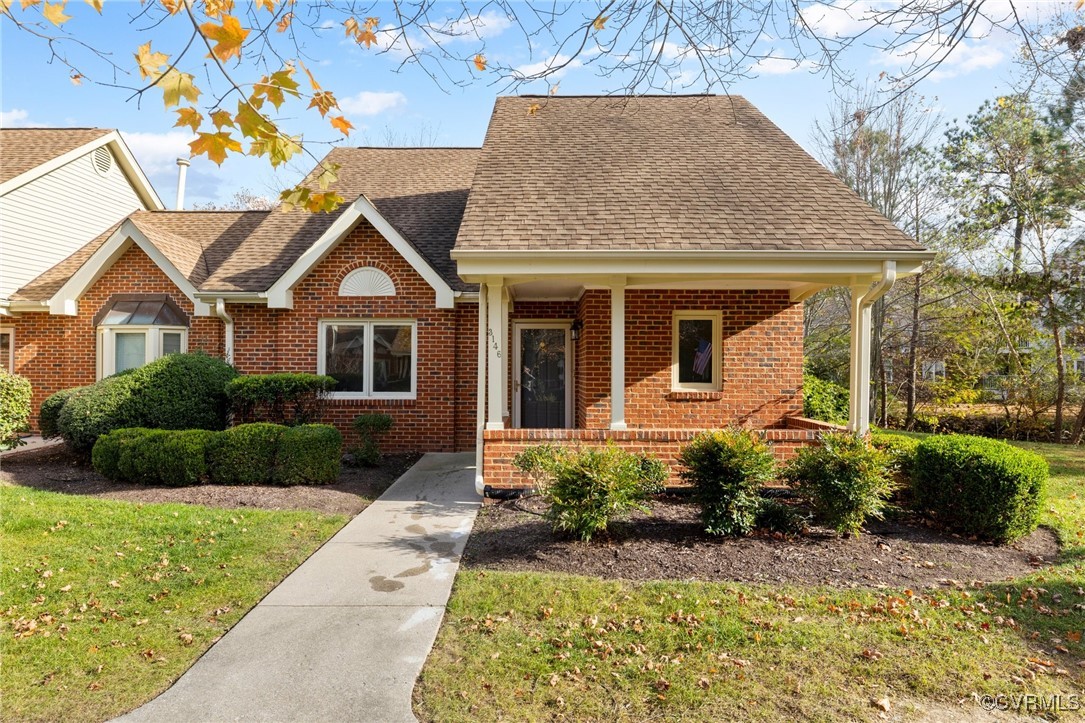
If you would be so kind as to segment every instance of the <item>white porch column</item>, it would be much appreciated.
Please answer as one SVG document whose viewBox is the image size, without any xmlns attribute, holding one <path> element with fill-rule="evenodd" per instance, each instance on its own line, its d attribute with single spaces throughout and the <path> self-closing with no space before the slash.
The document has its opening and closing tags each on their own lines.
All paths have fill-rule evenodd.
<svg viewBox="0 0 1085 723">
<path fill-rule="evenodd" d="M 623 277 L 611 285 L 611 388 L 610 392 L 611 404 L 611 430 L 627 430 L 625 418 L 625 281 Z"/>
<path fill-rule="evenodd" d="M 508 286 L 504 286 L 501 301 L 500 346 L 502 353 L 502 372 L 500 378 L 503 419 L 512 419 L 510 408 L 509 379 L 509 370 L 512 356 L 511 351 L 512 347 L 509 336 L 509 317 L 511 302 L 511 297 Z"/>
<path fill-rule="evenodd" d="M 504 352 L 504 336 L 502 324 L 505 317 L 503 311 L 503 278 L 489 279 L 485 286 L 487 298 L 486 303 L 486 343 L 488 372 L 486 376 L 486 387 L 488 402 L 486 430 L 504 429 L 503 415 L 505 404 L 503 397 L 504 381 L 506 374 L 506 356 Z"/>
<path fill-rule="evenodd" d="M 853 286 L 851 290 L 851 324 L 849 390 L 849 415 L 848 430 L 865 435 L 869 430 L 870 371 L 871 361 L 871 328 L 872 310 L 870 305 L 863 303 L 864 298 L 869 292 L 869 287 Z"/>
<path fill-rule="evenodd" d="M 475 487 L 478 494 L 483 494 L 485 486 L 484 479 L 484 454 L 483 431 L 486 421 L 487 385 L 486 387 L 487 341 L 487 288 L 485 284 L 480 284 L 479 293 L 479 306 L 477 356 L 477 397 L 476 414 L 477 418 L 476 431 L 476 464 Z"/>
</svg>

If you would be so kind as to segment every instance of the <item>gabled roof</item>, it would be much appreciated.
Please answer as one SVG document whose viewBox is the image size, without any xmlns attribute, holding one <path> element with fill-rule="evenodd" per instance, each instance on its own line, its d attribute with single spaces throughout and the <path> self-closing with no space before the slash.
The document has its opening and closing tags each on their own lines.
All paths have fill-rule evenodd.
<svg viewBox="0 0 1085 723">
<path fill-rule="evenodd" d="M 532 251 L 922 251 L 920 247 L 844 185 L 743 97 L 729 96 L 542 97 L 499 97 L 494 108 L 454 253 Z"/>
<path fill-rule="evenodd" d="M 117 130 L 92 128 L 0 128 L 0 194 L 4 194 L 102 146 L 109 146 L 133 188 L 148 208 L 163 209 L 163 204 Z"/>
</svg>

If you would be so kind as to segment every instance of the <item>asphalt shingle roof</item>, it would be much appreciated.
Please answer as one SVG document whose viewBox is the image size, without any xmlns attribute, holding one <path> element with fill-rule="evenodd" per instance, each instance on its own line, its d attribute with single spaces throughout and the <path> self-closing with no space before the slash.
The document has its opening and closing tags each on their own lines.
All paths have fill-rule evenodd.
<svg viewBox="0 0 1085 723">
<path fill-rule="evenodd" d="M 111 129 L 81 128 L 23 128 L 18 129 L 0 129 L 0 183 L 6 182 L 34 168 L 110 133 Z"/>
<path fill-rule="evenodd" d="M 744 250 L 757 251 L 790 250 L 909 251 L 922 249 L 851 191 L 744 98 L 734 96 L 558 97 L 502 97 L 496 101 L 456 244 L 456 250 Z"/>
</svg>

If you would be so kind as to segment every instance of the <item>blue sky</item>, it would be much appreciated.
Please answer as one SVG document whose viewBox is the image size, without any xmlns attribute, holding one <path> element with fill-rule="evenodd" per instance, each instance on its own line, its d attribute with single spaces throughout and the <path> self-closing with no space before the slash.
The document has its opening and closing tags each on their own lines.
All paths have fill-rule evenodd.
<svg viewBox="0 0 1085 723">
<path fill-rule="evenodd" d="M 422 138 L 432 145 L 475 146 L 481 144 L 495 97 L 506 88 L 490 76 L 454 67 L 460 78 L 476 78 L 461 88 L 447 83 L 443 89 L 416 66 L 401 67 L 399 54 L 362 48 L 345 39 L 341 25 L 319 31 L 307 41 L 308 63 L 324 87 L 334 91 L 356 131 L 345 141 L 301 105 L 284 107 L 283 127 L 312 141 L 331 141 L 351 145 L 386 145 L 390 136 L 408 146 Z M 4 126 L 94 126 L 120 129 L 166 203 L 172 203 L 176 177 L 175 157 L 187 154 L 188 131 L 173 127 L 175 114 L 164 111 L 159 92 L 150 93 L 139 103 L 130 99 L 131 91 L 103 86 L 90 81 L 114 82 L 106 66 L 71 44 L 59 46 L 89 79 L 76 87 L 70 80 L 67 67 L 51 59 L 46 44 L 2 19 L 0 23 L 0 110 Z M 728 91 L 745 96 L 802 145 L 813 152 L 812 131 L 815 119 L 825 119 L 834 94 L 831 80 L 787 59 L 791 47 L 765 36 L 760 49 L 777 48 L 781 57 L 755 68 L 758 77 L 736 82 Z M 936 73 L 917 87 L 950 121 L 974 111 L 983 100 L 1009 92 L 1016 44 L 1012 37 L 997 33 L 988 38 L 966 41 Z M 135 69 L 131 54 L 139 44 L 153 38 L 154 50 L 176 54 L 188 38 L 184 18 L 176 17 L 153 29 L 145 19 L 131 19 L 140 9 L 138 2 L 107 0 L 101 18 L 86 4 L 71 2 L 66 11 L 73 18 L 64 27 L 91 44 L 114 52 L 113 58 L 126 69 Z M 223 201 L 242 186 L 265 195 L 292 182 L 313 163 L 307 159 L 275 175 L 263 160 L 236 156 L 219 167 L 202 158 L 195 159 L 189 174 L 187 202 Z M 529 53 L 520 34 L 500 17 L 493 15 L 482 38 L 457 39 L 449 49 L 464 55 L 483 49 L 488 58 L 520 68 L 547 61 L 556 50 L 541 44 Z M 601 77 L 592 65 L 569 68 L 560 78 L 559 95 L 613 92 L 622 79 Z M 870 48 L 857 48 L 843 59 L 857 80 L 875 79 L 881 71 L 894 72 L 900 63 Z M 830 7 L 822 19 L 828 31 L 848 32 L 850 20 Z M 546 93 L 545 82 L 516 91 Z M 222 84 L 210 84 L 197 73 L 196 83 L 207 91 Z M 327 147 L 312 143 L 311 152 L 321 156 Z M 204 111 L 211 96 L 206 91 L 199 104 Z M 1057 0 L 1037 7 L 1070 6 Z M 117 83 L 130 85 L 135 81 L 121 76 Z M 679 92 L 697 92 L 704 88 L 695 86 Z"/>
</svg>

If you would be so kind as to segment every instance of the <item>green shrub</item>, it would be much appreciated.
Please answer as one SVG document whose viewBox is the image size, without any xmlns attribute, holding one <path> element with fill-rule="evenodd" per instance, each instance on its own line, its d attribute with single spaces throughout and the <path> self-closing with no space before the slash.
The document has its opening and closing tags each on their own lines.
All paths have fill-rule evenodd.
<svg viewBox="0 0 1085 723">
<path fill-rule="evenodd" d="M 807 528 L 808 518 L 793 506 L 773 499 L 763 499 L 757 509 L 754 526 L 759 529 L 790 535 L 800 534 Z"/>
<path fill-rule="evenodd" d="M 837 424 L 847 424 L 849 415 L 849 392 L 847 388 L 834 382 L 822 379 L 808 373 L 803 374 L 803 413 L 805 417 Z"/>
<path fill-rule="evenodd" d="M 59 416 L 64 405 L 72 395 L 83 388 L 77 387 L 59 391 L 46 398 L 42 403 L 39 409 L 39 428 L 43 437 L 47 439 L 60 436 L 59 425 Z"/>
<path fill-rule="evenodd" d="M 555 531 L 569 533 L 585 541 L 606 530 L 609 523 L 635 510 L 648 511 L 645 501 L 649 495 L 660 492 L 666 477 L 666 468 L 659 460 L 626 452 L 610 444 L 602 448 L 595 448 L 555 455 L 552 465 L 548 462 L 540 480 L 542 484 L 541 493 L 550 506 L 546 515 Z M 519 457 L 523 463 L 533 457 L 529 455 Z"/>
<path fill-rule="evenodd" d="M 299 485 L 330 484 L 336 482 L 339 474 L 342 449 L 342 435 L 335 427 L 328 425 L 302 425 L 286 429 L 282 434 L 279 442 L 275 479 L 278 484 L 289 485 Z"/>
<path fill-rule="evenodd" d="M 814 507 L 827 524 L 841 534 L 858 534 L 867 517 L 881 518 L 894 487 L 891 475 L 891 460 L 888 454 L 876 448 L 860 436 L 848 433 L 827 433 L 822 435 L 820 446 L 802 448 L 786 469 L 785 477 Z"/>
<path fill-rule="evenodd" d="M 900 471 L 905 477 L 911 477 L 915 459 L 916 449 L 919 443 L 918 439 L 902 435 L 883 432 L 876 432 L 871 435 L 871 442 L 873 446 L 887 453 L 896 469 Z"/>
<path fill-rule="evenodd" d="M 161 449 L 165 439 L 171 433 L 165 430 L 142 429 L 141 433 L 134 435 L 122 442 L 117 462 L 118 478 L 133 483 L 151 485 L 159 484 L 161 480 Z"/>
<path fill-rule="evenodd" d="M 351 451 L 356 465 L 375 466 L 380 462 L 381 454 L 379 446 L 379 436 L 393 428 L 394 420 L 390 415 L 383 413 L 366 413 L 356 417 L 353 422 L 353 426 L 361 438 L 361 446 Z"/>
<path fill-rule="evenodd" d="M 511 461 L 514 466 L 535 481 L 537 488 L 542 488 L 554 477 L 560 465 L 566 462 L 570 455 L 574 453 L 570 448 L 558 445 L 543 444 L 528 447 L 516 454 Z"/>
<path fill-rule="evenodd" d="M 270 423 L 253 423 L 230 428 L 215 437 L 208 446 L 207 458 L 210 475 L 216 484 L 234 484 L 245 485 L 268 484 L 272 482 L 279 444 L 286 427 Z"/>
<path fill-rule="evenodd" d="M 10 449 L 21 444 L 19 433 L 28 431 L 31 408 L 32 387 L 28 379 L 0 370 L 0 450 Z"/>
<path fill-rule="evenodd" d="M 225 433 L 206 430 L 181 430 L 168 432 L 159 442 L 155 461 L 158 471 L 158 483 L 175 487 L 197 485 L 209 478 L 207 457 L 209 448 L 220 435 Z"/>
<path fill-rule="evenodd" d="M 153 430 L 141 428 L 121 428 L 100 436 L 93 446 L 91 457 L 92 466 L 98 473 L 111 480 L 121 480 L 120 463 L 121 457 L 126 453 L 129 446 Z"/>
<path fill-rule="evenodd" d="M 916 449 L 913 482 L 914 505 L 919 509 L 933 514 L 941 521 L 957 531 L 1000 543 L 1011 542 L 1036 530 L 1045 495 L 1049 470 L 1047 461 L 1041 456 L 1001 441 L 963 435 L 931 436 L 919 443 Z"/>
<path fill-rule="evenodd" d="M 57 420 L 57 430 L 73 450 L 82 453 L 89 453 L 98 437 L 115 429 L 127 427 L 143 427 L 161 429 L 221 429 L 225 428 L 227 407 L 224 385 L 238 373 L 223 361 L 198 352 L 189 354 L 170 354 L 142 367 L 108 377 L 94 384 L 73 391 L 61 408 Z"/>
<path fill-rule="evenodd" d="M 259 422 L 270 422 L 292 426 L 316 422 L 321 418 L 327 402 L 328 394 L 337 383 L 334 377 L 304 373 L 277 373 L 264 375 L 245 375 L 234 378 L 226 386 L 226 393 L 234 413 L 243 419 Z"/>
<path fill-rule="evenodd" d="M 714 535 L 740 536 L 748 534 L 754 527 L 756 514 L 761 502 L 759 494 L 761 486 L 774 478 L 776 470 L 774 458 L 768 446 L 760 436 L 750 430 L 722 430 L 702 433 L 696 437 L 681 451 L 679 459 L 684 467 L 680 472 L 681 478 L 693 486 L 693 499 L 701 507 L 701 518 L 707 533 Z"/>
</svg>

